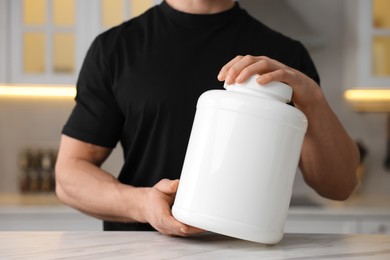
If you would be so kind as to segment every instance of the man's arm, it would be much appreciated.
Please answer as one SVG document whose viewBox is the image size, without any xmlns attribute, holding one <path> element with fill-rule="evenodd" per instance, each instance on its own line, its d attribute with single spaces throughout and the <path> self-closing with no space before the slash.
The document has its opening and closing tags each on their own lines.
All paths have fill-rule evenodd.
<svg viewBox="0 0 390 260">
<path fill-rule="evenodd" d="M 349 136 L 324 98 L 321 90 L 317 87 L 319 97 L 315 98 L 316 104 L 312 108 L 302 109 L 308 119 L 309 125 L 304 140 L 300 162 L 300 167 L 304 177 L 305 181 L 321 195 L 328 198 L 338 200 L 344 200 L 348 198 L 354 190 L 357 184 L 357 169 L 359 161 L 359 153 L 357 145 Z"/>
<path fill-rule="evenodd" d="M 302 111 L 308 119 L 308 129 L 306 134 L 304 140 L 300 162 L 300 167 L 306 182 L 321 195 L 327 198 L 338 200 L 344 200 L 348 198 L 355 188 L 357 184 L 357 179 L 356 172 L 359 161 L 359 152 L 356 143 L 351 139 L 334 113 L 328 104 L 321 89 L 316 82 L 302 73 L 283 64 L 275 60 L 262 56 L 257 57 L 246 55 L 248 56 L 238 56 L 224 66 L 221 70 L 218 76 L 219 81 L 225 80 L 225 84 L 240 83 L 245 81 L 251 76 L 257 74 L 261 75 L 256 81 L 261 84 L 266 84 L 272 81 L 279 81 L 284 82 L 293 88 L 293 92 L 292 101 L 296 107 Z"/>
<path fill-rule="evenodd" d="M 104 220 L 119 222 L 136 222 L 149 223 L 157 230 L 164 234 L 184 236 L 193 233 L 201 232 L 200 230 L 190 227 L 179 222 L 172 217 L 170 208 L 172 204 L 177 190 L 178 180 L 173 181 L 165 179 L 158 182 L 155 186 L 148 188 L 138 188 L 120 183 L 117 179 L 100 168 L 101 165 L 111 152 L 111 149 L 83 142 L 64 135 L 62 135 L 61 142 L 56 167 L 56 191 L 58 198 L 66 204 L 94 217 Z"/>
</svg>

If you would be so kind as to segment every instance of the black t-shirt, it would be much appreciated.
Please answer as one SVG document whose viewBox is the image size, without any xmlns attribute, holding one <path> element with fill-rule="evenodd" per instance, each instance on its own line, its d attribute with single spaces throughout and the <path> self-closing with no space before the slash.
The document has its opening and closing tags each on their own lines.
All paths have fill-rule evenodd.
<svg viewBox="0 0 390 260">
<path fill-rule="evenodd" d="M 196 108 L 197 99 L 204 92 L 211 89 L 222 89 L 224 84 L 217 80 L 217 74 L 223 66 L 237 55 L 264 55 L 277 60 L 304 73 L 319 82 L 318 74 L 306 50 L 301 43 L 272 30 L 253 18 L 236 3 L 234 8 L 218 14 L 200 15 L 183 13 L 171 8 L 165 1 L 150 9 L 140 16 L 132 19 L 99 35 L 94 41 L 88 52 L 81 70 L 77 84 L 76 106 L 63 129 L 63 134 L 96 145 L 113 148 L 120 142 L 123 148 L 125 162 L 118 178 L 120 182 L 136 186 L 152 186 L 164 178 L 179 179 Z M 139 230 L 150 229 L 145 225 L 105 222 L 105 230 Z"/>
</svg>

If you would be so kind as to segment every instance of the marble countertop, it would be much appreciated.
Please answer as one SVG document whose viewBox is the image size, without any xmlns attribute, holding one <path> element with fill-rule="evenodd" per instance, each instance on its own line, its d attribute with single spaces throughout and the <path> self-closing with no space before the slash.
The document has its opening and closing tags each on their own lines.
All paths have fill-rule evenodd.
<svg viewBox="0 0 390 260">
<path fill-rule="evenodd" d="M 213 259 L 371 259 L 390 260 L 390 236 L 382 235 L 342 235 L 286 234 L 281 242 L 276 245 L 265 245 L 232 238 L 211 233 L 207 233 L 187 238 L 171 237 L 162 235 L 156 232 L 0 232 L 0 259 L 7 259 L 128 259 Z"/>
</svg>

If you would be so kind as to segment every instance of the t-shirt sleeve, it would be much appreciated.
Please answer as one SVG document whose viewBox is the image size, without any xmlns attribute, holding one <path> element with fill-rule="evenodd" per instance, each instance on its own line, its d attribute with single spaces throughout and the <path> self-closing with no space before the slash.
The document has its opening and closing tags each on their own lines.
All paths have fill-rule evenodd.
<svg viewBox="0 0 390 260">
<path fill-rule="evenodd" d="M 77 87 L 76 104 L 62 131 L 63 134 L 85 142 L 111 148 L 115 147 L 121 135 L 123 123 L 123 116 L 119 108 L 112 89 L 111 74 L 107 61 L 103 53 L 103 48 L 98 36 L 88 51 L 82 66 L 77 83 Z"/>
<path fill-rule="evenodd" d="M 302 43 L 298 42 L 297 54 L 298 58 L 296 58 L 296 62 L 297 62 L 296 66 L 298 70 L 314 80 L 315 81 L 320 85 L 320 77 L 317 70 L 315 65 L 310 56 L 310 55 L 307 50 L 303 45 Z"/>
</svg>

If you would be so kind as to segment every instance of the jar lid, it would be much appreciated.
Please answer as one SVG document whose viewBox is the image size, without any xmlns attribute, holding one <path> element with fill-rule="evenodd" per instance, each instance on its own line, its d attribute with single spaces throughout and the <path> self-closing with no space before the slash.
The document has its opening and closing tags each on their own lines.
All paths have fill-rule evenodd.
<svg viewBox="0 0 390 260">
<path fill-rule="evenodd" d="M 284 102 L 287 103 L 291 101 L 292 93 L 292 88 L 288 85 L 284 83 L 275 81 L 263 85 L 256 82 L 256 78 L 260 76 L 257 74 L 248 79 L 246 82 L 240 84 L 236 83 L 230 85 L 224 84 L 224 88 L 227 90 L 245 93 L 264 96 L 265 93 Z"/>
</svg>

